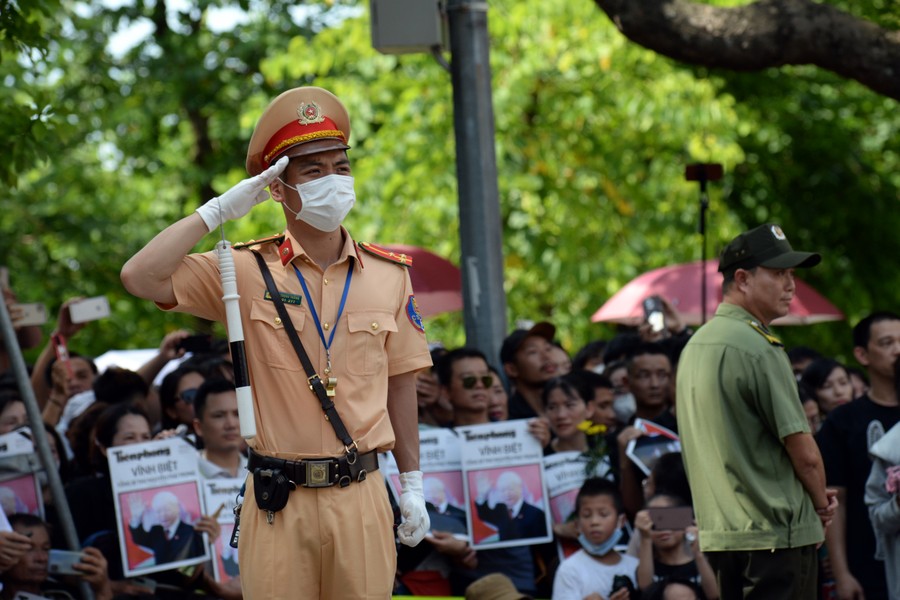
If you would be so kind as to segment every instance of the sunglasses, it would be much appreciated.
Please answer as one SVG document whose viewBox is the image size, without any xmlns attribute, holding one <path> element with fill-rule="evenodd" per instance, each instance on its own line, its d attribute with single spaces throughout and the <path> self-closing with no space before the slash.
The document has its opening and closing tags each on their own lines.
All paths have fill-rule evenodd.
<svg viewBox="0 0 900 600">
<path fill-rule="evenodd" d="M 493 375 L 488 375 L 478 376 L 470 375 L 461 377 L 462 385 L 464 389 L 473 389 L 477 384 L 480 381 L 485 388 L 490 388 L 493 384 Z"/>
<path fill-rule="evenodd" d="M 185 389 L 176 396 L 188 404 L 192 404 L 197 396 L 198 388 Z"/>
</svg>

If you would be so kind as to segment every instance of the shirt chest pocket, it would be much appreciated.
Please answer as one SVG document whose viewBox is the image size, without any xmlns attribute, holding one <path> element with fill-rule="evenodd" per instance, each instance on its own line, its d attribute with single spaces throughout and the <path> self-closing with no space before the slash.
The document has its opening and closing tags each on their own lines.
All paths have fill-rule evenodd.
<svg viewBox="0 0 900 600">
<path fill-rule="evenodd" d="M 346 354 L 348 372 L 355 375 L 370 376 L 380 373 L 387 368 L 386 342 L 389 333 L 398 331 L 397 325 L 392 313 L 387 311 L 379 311 L 368 310 L 362 311 L 347 312 L 347 321 L 349 332 L 349 346 Z"/>
<path fill-rule="evenodd" d="M 260 361 L 274 368 L 296 371 L 302 370 L 302 366 L 288 337 L 287 332 L 273 302 L 260 299 L 254 299 L 250 310 L 250 333 L 253 337 L 247 336 L 248 353 L 252 362 Z M 303 330 L 306 318 L 306 311 L 298 306 L 286 304 L 285 307 L 295 329 L 299 332 Z"/>
</svg>

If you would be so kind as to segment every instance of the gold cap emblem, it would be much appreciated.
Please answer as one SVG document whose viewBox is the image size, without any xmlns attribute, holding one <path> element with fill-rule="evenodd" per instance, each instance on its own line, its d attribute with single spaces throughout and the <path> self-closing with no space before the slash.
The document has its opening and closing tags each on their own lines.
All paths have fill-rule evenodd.
<svg viewBox="0 0 900 600">
<path fill-rule="evenodd" d="M 324 117 L 321 113 L 321 108 L 314 102 L 310 101 L 308 102 L 302 102 L 298 105 L 297 112 L 299 119 L 299 123 L 302 125 L 308 125 L 324 122 Z"/>
<path fill-rule="evenodd" d="M 771 228 L 773 235 L 777 240 L 782 241 L 786 239 L 785 235 L 781 228 L 777 225 L 773 225 Z"/>
</svg>

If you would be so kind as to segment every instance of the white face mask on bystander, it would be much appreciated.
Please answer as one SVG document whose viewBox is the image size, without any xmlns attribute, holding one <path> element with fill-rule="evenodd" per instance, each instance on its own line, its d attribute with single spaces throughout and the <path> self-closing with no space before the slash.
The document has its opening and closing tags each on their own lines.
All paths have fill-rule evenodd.
<svg viewBox="0 0 900 600">
<path fill-rule="evenodd" d="M 302 204 L 299 212 L 295 212 L 285 205 L 289 212 L 294 214 L 296 220 L 300 220 L 323 232 L 329 232 L 337 230 L 355 203 L 354 177 L 345 175 L 332 174 L 302 184 L 295 187 L 281 181 L 286 187 L 295 190 L 299 194 Z"/>
</svg>

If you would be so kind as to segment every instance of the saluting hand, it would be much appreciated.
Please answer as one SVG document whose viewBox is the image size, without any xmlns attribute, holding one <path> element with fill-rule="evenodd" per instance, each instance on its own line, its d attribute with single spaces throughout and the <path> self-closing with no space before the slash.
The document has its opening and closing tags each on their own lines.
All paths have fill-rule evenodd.
<svg viewBox="0 0 900 600">
<path fill-rule="evenodd" d="M 196 210 L 206 225 L 210 232 L 217 228 L 226 221 L 238 219 L 246 215 L 253 207 L 269 198 L 269 193 L 265 190 L 285 169 L 289 162 L 289 157 L 282 157 L 273 165 L 258 175 L 245 179 L 220 196 L 210 200 Z"/>
</svg>

